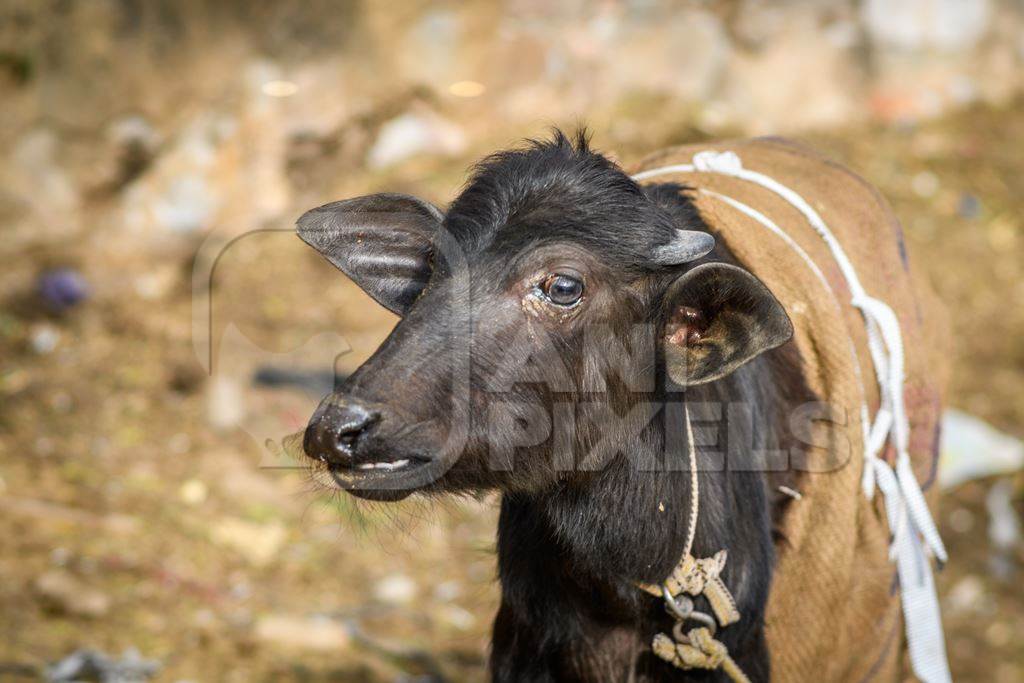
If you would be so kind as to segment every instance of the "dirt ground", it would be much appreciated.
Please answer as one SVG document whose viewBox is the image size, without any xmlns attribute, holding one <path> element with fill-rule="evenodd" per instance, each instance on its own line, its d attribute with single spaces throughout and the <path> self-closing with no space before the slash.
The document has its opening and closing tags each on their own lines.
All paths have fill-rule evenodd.
<svg viewBox="0 0 1024 683">
<path fill-rule="evenodd" d="M 407 502 L 390 508 L 357 505 L 349 498 L 320 491 L 300 469 L 279 469 L 260 442 L 261 434 L 302 426 L 315 393 L 254 385 L 252 363 L 235 368 L 223 359 L 224 382 L 206 376 L 194 345 L 192 271 L 199 238 L 183 238 L 158 253 L 104 254 L 100 242 L 72 245 L 41 242 L 5 257 L 0 286 L 0 680 L 33 680 L 41 666 L 86 646 L 116 655 L 130 648 L 162 664 L 158 681 L 483 681 L 489 625 L 496 606 L 493 553 L 495 501 Z M 1024 101 L 999 108 L 980 107 L 917 125 L 859 126 L 809 138 L 880 187 L 904 222 L 913 258 L 924 264 L 951 311 L 958 341 L 952 404 L 1019 437 L 1024 436 L 1024 188 L 1019 141 L 1024 140 Z M 258 348 L 255 362 L 283 362 L 322 350 L 304 344 L 324 330 L 342 335 L 352 348 L 340 365 L 351 368 L 384 338 L 395 321 L 286 233 L 268 233 L 226 250 L 214 290 L 215 333 L 229 339 L 231 326 Z M 997 572 L 987 533 L 986 494 L 993 482 L 978 481 L 948 492 L 939 517 L 952 560 L 939 577 L 953 674 L 960 681 L 1024 681 L 1024 602 L 1020 550 Z M 360 181 L 381 188 L 419 191 L 441 201 L 456 190 L 468 161 L 518 133 L 505 131 L 452 158 L 426 158 L 395 176 Z M 93 284 L 91 298 L 63 314 L 44 311 L 33 290 L 34 274 L 49 266 L 74 266 Z M 643 134 L 618 138 L 599 129 L 594 142 L 628 160 L 657 146 L 705 137 L 698 126 L 658 124 Z M 1013 500 L 1020 513 L 1024 480 L 1015 477 Z M 247 420 L 231 420 L 240 400 L 247 405 Z"/>
</svg>

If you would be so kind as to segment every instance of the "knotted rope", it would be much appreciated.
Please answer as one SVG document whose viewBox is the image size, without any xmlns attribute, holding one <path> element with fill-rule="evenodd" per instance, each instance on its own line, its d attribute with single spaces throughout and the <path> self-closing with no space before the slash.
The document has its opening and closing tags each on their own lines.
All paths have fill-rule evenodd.
<svg viewBox="0 0 1024 683">
<path fill-rule="evenodd" d="M 692 555 L 699 509 L 699 483 L 695 444 L 688 407 L 684 401 L 683 407 L 688 447 L 688 456 L 691 479 L 690 507 L 687 533 L 682 559 L 667 579 L 661 585 L 639 584 L 641 589 L 665 600 L 667 609 L 677 622 L 672 636 L 662 633 L 657 634 L 652 643 L 652 650 L 656 656 L 682 669 L 720 669 L 737 683 L 750 683 L 748 679 L 730 656 L 726 646 L 715 638 L 707 626 L 698 626 L 683 634 L 682 628 L 687 620 L 694 619 L 714 627 L 715 618 L 722 627 L 740 620 L 741 616 L 730 592 L 720 576 L 727 559 L 727 550 L 721 550 L 710 558 L 696 559 Z M 682 606 L 677 599 L 684 594 L 694 596 L 705 595 L 715 615 L 714 619 L 694 610 L 692 601 L 685 597 Z"/>
<path fill-rule="evenodd" d="M 673 664 L 682 670 L 699 669 L 715 670 L 720 668 L 735 683 L 751 683 L 749 679 L 730 656 L 725 645 L 714 638 L 707 627 L 698 627 L 689 631 L 684 642 L 679 642 L 664 634 L 658 634 L 653 641 L 653 651 L 660 658 Z"/>
</svg>

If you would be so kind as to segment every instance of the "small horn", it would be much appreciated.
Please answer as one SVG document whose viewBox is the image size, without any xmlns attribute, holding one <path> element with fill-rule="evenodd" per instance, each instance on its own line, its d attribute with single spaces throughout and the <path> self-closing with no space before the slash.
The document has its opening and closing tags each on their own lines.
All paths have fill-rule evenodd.
<svg viewBox="0 0 1024 683">
<path fill-rule="evenodd" d="M 684 230 L 676 230 L 676 236 L 670 242 L 655 249 L 653 255 L 654 261 L 662 265 L 677 265 L 695 260 L 709 253 L 715 247 L 715 240 L 713 236 L 705 232 Z"/>
</svg>

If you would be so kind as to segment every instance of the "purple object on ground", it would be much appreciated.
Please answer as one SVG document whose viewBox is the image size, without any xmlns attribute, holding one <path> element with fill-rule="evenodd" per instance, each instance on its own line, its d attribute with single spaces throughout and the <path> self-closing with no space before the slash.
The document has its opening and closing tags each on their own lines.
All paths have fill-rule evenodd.
<svg viewBox="0 0 1024 683">
<path fill-rule="evenodd" d="M 85 280 L 77 271 L 65 268 L 48 271 L 41 274 L 38 279 L 37 284 L 39 294 L 52 310 L 61 311 L 74 307 L 89 296 L 89 288 Z"/>
</svg>

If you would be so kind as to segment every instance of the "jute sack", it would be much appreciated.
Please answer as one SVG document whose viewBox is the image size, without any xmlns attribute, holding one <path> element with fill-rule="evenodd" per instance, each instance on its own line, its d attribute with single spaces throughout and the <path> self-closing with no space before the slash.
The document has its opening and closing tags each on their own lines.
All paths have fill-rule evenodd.
<svg viewBox="0 0 1024 683">
<path fill-rule="evenodd" d="M 905 675 L 904 636 L 895 564 L 889 561 L 890 534 L 880 493 L 869 501 L 860 484 L 865 463 L 861 411 L 865 401 L 874 415 L 880 402 L 862 314 L 850 304 L 851 292 L 830 250 L 800 212 L 776 194 L 752 182 L 713 173 L 662 174 L 642 182 L 684 184 L 709 226 L 745 266 L 767 285 L 791 316 L 808 384 L 833 409 L 832 425 L 819 425 L 812 438 L 820 447 L 793 457 L 789 466 L 799 471 L 801 499 L 789 504 L 782 520 L 776 567 L 765 621 L 774 681 L 834 681 L 893 680 Z M 949 370 L 949 335 L 942 309 L 906 254 L 901 227 L 879 193 L 854 173 L 792 142 L 775 139 L 753 139 L 702 146 L 680 146 L 646 157 L 631 173 L 677 164 L 690 164 L 696 153 L 709 150 L 736 152 L 745 168 L 767 175 L 797 192 L 820 214 L 847 253 L 869 295 L 885 301 L 897 313 L 906 349 L 905 401 L 911 429 L 910 453 L 919 482 L 934 508 L 939 419 Z M 733 198 L 764 214 L 785 232 L 799 249 L 711 192 Z M 885 456 L 891 462 L 894 455 L 891 445 Z"/>
</svg>

